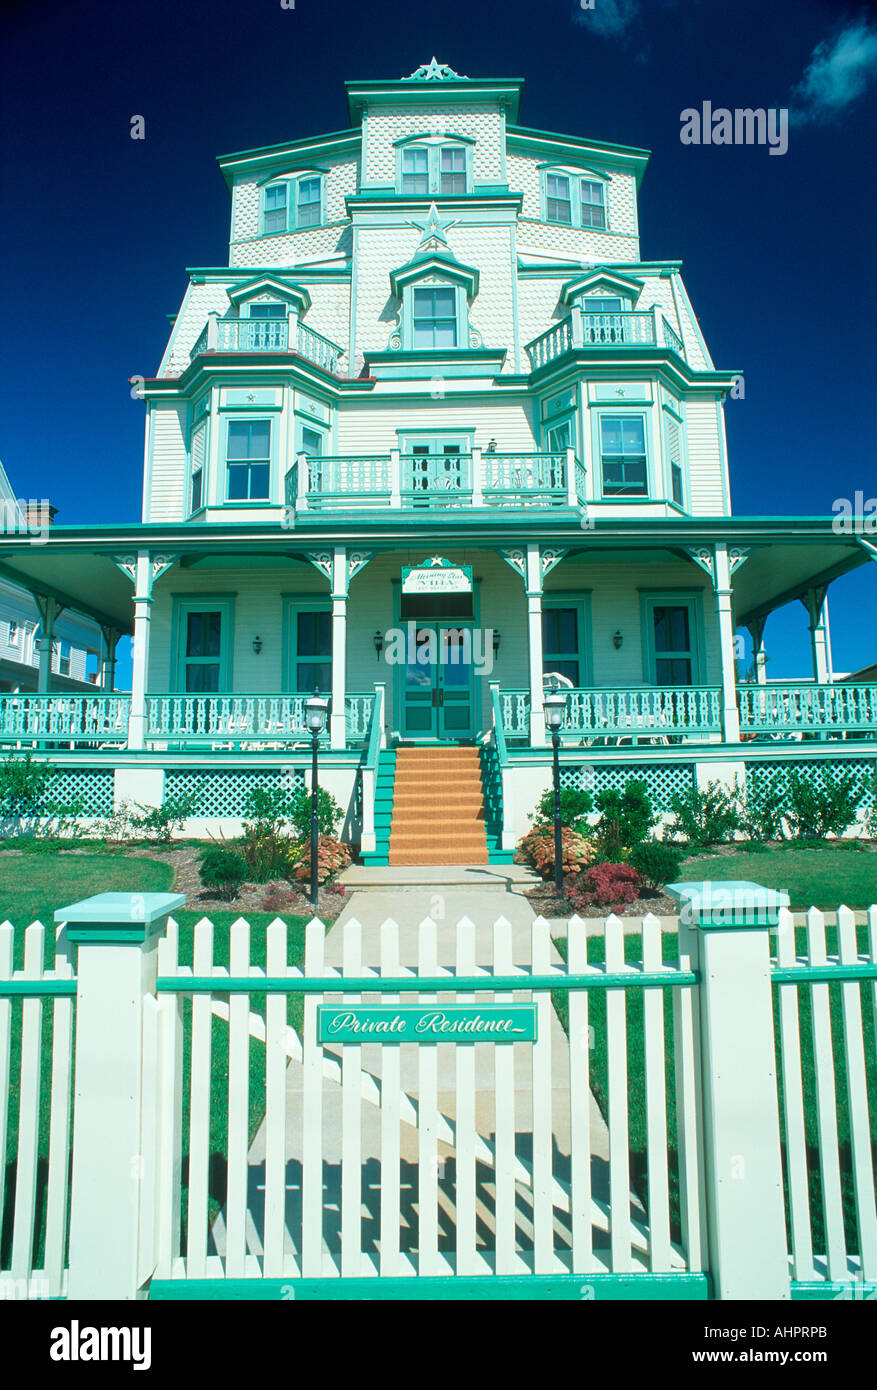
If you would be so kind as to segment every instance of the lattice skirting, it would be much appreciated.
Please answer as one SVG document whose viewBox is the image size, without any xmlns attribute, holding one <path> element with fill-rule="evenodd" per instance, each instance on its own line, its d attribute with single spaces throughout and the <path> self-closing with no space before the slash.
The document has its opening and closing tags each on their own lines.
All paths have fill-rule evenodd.
<svg viewBox="0 0 877 1390">
<path fill-rule="evenodd" d="M 797 758 L 793 760 L 746 762 L 747 787 L 756 792 L 777 789 L 786 792 L 788 773 L 793 770 L 817 788 L 823 789 L 830 784 L 835 784 L 850 771 L 861 774 L 863 791 L 858 804 L 859 809 L 870 810 L 877 804 L 875 796 L 874 779 L 877 768 L 877 759 L 855 759 L 807 760 Z"/>
<path fill-rule="evenodd" d="M 594 796 L 606 790 L 622 791 L 628 781 L 637 779 L 646 781 L 654 811 L 667 812 L 672 795 L 683 793 L 695 785 L 695 767 L 693 763 L 639 764 L 627 764 L 615 765 L 594 763 L 577 766 L 562 765 L 560 771 L 561 788 L 575 788 L 589 791 Z"/>
<path fill-rule="evenodd" d="M 200 789 L 200 803 L 198 818 L 224 817 L 237 818 L 244 815 L 248 795 L 255 786 L 267 789 L 283 788 L 290 792 L 305 784 L 304 768 L 266 770 L 244 769 L 218 769 L 210 771 L 199 769 L 176 769 L 167 771 L 165 777 L 165 796 L 175 796 Z"/>
<path fill-rule="evenodd" d="M 80 815 L 92 817 L 112 815 L 114 795 L 114 772 L 112 768 L 58 768 L 58 775 L 51 788 L 51 797 L 62 804 L 79 803 L 81 807 Z"/>
</svg>

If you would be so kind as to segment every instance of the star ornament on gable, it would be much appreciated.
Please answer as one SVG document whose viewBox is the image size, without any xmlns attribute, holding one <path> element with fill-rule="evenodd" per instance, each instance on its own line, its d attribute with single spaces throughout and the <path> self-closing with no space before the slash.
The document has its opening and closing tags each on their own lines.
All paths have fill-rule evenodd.
<svg viewBox="0 0 877 1390">
<path fill-rule="evenodd" d="M 408 224 L 423 233 L 421 246 L 430 241 L 442 242 L 447 245 L 445 233 L 450 228 L 458 224 L 459 219 L 449 219 L 443 220 L 439 215 L 435 201 L 429 207 L 425 221 L 414 219 L 408 219 Z"/>
<path fill-rule="evenodd" d="M 417 80 L 427 81 L 466 80 L 463 75 L 457 73 L 447 65 L 438 63 L 434 55 L 429 64 L 423 65 L 402 81 L 413 81 Z"/>
</svg>

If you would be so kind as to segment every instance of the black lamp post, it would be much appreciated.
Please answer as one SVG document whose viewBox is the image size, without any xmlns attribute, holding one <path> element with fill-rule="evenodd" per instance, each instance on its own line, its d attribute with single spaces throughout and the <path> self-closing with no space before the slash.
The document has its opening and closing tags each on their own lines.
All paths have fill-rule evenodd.
<svg viewBox="0 0 877 1390">
<path fill-rule="evenodd" d="M 311 809 L 311 900 L 315 910 L 318 903 L 318 842 L 319 838 L 318 819 L 318 741 L 325 727 L 329 703 L 327 699 L 316 693 L 305 702 L 307 727 L 312 737 L 312 786 Z"/>
<path fill-rule="evenodd" d="M 568 697 L 565 691 L 558 690 L 545 695 L 544 708 L 546 724 L 551 734 L 553 749 L 554 834 L 555 848 L 555 884 L 557 896 L 561 898 L 563 891 L 562 846 L 562 832 L 560 807 L 559 760 L 560 730 L 566 711 Z"/>
</svg>

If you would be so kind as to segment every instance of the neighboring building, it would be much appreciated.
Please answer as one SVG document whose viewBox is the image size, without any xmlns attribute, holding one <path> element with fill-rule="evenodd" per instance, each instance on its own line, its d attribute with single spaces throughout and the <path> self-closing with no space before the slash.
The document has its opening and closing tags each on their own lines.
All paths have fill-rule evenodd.
<svg viewBox="0 0 877 1390">
<path fill-rule="evenodd" d="M 0 561 L 0 692 L 36 691 L 39 687 L 43 621 L 39 602 L 30 591 L 4 578 Z M 91 689 L 100 677 L 99 656 L 101 637 L 99 625 L 84 618 L 62 614 L 55 621 L 51 652 L 52 687 L 61 690 Z M 45 507 L 46 516 L 35 516 L 15 493 L 4 468 L 0 462 L 0 532 L 27 535 L 30 526 L 32 538 L 38 537 L 40 525 L 49 525 L 53 509 Z M 47 650 L 44 667 L 49 666 Z"/>
<path fill-rule="evenodd" d="M 207 821 L 235 821 L 254 782 L 306 776 L 305 700 L 316 688 L 332 697 L 321 777 L 346 807 L 345 833 L 379 861 L 449 862 L 507 855 L 551 773 L 543 696 L 546 675 L 571 688 L 560 753 L 564 785 L 618 786 L 635 773 L 647 779 L 658 808 L 694 780 L 776 779 L 807 736 L 814 773 L 827 776 L 842 732 L 844 754 L 872 767 L 877 753 L 877 691 L 867 686 L 837 703 L 830 677 L 824 600 L 831 580 L 874 557 L 866 542 L 834 534 L 830 517 L 732 518 L 723 408 L 739 372 L 712 364 L 676 260 L 642 258 L 636 202 L 648 152 L 519 126 L 520 81 L 468 79 L 433 61 L 404 80 L 346 83 L 350 128 L 219 159 L 231 198 L 229 265 L 194 269 L 156 376 L 148 380 L 143 525 L 54 530 L 41 560 L 57 591 L 99 616 L 106 633 L 131 630 L 133 590 L 134 674 L 130 708 L 111 725 L 90 707 L 105 744 L 88 765 L 103 772 L 105 800 L 135 794 L 142 801 L 203 782 Z M 769 613 L 800 598 L 809 612 L 815 682 L 765 685 L 763 655 L 757 684 L 736 686 L 735 625 L 747 626 L 759 654 Z"/>
</svg>

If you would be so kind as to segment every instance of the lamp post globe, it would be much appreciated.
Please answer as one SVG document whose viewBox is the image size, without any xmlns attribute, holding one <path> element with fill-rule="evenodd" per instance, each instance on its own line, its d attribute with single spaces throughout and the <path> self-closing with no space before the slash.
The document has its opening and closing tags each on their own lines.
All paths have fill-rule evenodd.
<svg viewBox="0 0 877 1390">
<path fill-rule="evenodd" d="M 556 690 L 547 694 L 544 699 L 545 722 L 552 738 L 553 752 L 554 845 L 555 853 L 555 885 L 557 896 L 561 898 L 563 891 L 562 848 L 562 833 L 560 809 L 559 752 L 560 730 L 565 718 L 568 700 L 568 694 L 562 690 Z"/>
<path fill-rule="evenodd" d="M 316 693 L 306 701 L 306 724 L 312 738 L 311 826 L 310 843 L 311 869 L 311 878 L 310 893 L 312 905 L 316 909 L 318 902 L 318 843 L 319 839 L 318 818 L 318 749 L 319 739 L 325 728 L 329 705 L 329 700 Z"/>
</svg>

